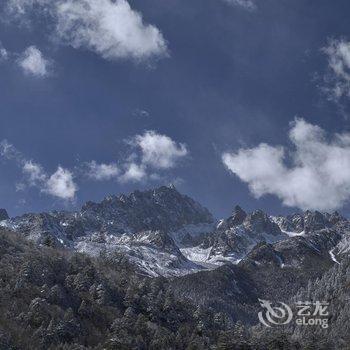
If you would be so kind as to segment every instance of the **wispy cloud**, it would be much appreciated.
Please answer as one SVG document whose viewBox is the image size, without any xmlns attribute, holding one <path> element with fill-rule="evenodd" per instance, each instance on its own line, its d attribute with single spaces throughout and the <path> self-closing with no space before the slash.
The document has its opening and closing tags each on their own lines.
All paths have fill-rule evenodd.
<svg viewBox="0 0 350 350">
<path fill-rule="evenodd" d="M 100 181 L 114 179 L 112 178 L 117 178 L 120 173 L 119 169 L 116 163 L 105 164 L 103 163 L 99 164 L 95 161 L 91 161 L 86 164 L 87 169 L 86 173 L 89 178 Z"/>
<path fill-rule="evenodd" d="M 10 17 L 27 18 L 35 11 L 36 16 L 41 15 L 49 18 L 54 24 L 53 34 L 57 40 L 72 47 L 86 49 L 94 52 L 109 60 L 114 60 L 130 58 L 139 61 L 147 60 L 158 57 L 163 57 L 168 55 L 167 43 L 159 29 L 153 25 L 145 23 L 140 13 L 132 9 L 126 0 L 42 0 L 7 0 L 7 9 Z"/>
<path fill-rule="evenodd" d="M 10 160 L 14 160 L 19 163 L 22 164 L 24 164 L 25 160 L 22 154 L 10 143 L 5 139 L 0 142 L 0 155 L 5 158 Z"/>
<path fill-rule="evenodd" d="M 328 62 L 328 67 L 327 71 L 324 76 L 324 81 L 325 85 L 322 86 L 323 89 L 327 94 L 329 98 L 335 101 L 339 101 L 343 98 L 350 98 L 350 42 L 344 39 L 333 39 L 329 41 L 327 46 L 322 49 L 327 58 Z"/>
<path fill-rule="evenodd" d="M 47 177 L 41 165 L 37 164 L 32 161 L 25 161 L 22 167 L 23 173 L 27 175 L 29 184 L 33 186 L 39 183 L 45 182 Z"/>
<path fill-rule="evenodd" d="M 278 146 L 273 146 L 263 143 L 254 148 L 246 149 L 240 149 L 236 152 L 227 152 L 222 155 L 223 162 L 230 171 L 249 185 L 250 190 L 254 196 L 259 197 L 265 194 L 276 195 L 286 205 L 306 209 L 331 210 L 343 206 L 350 196 L 350 133 L 335 134 L 330 140 L 320 127 L 309 123 L 302 119 L 296 119 L 292 124 L 288 137 L 294 146 L 287 154 L 285 148 Z M 289 153 L 291 165 L 287 165 L 287 157 Z"/>
<path fill-rule="evenodd" d="M 125 170 L 123 174 L 120 176 L 119 180 L 122 182 L 139 182 L 144 180 L 148 177 L 147 174 L 145 167 L 141 164 L 133 163 L 126 163 L 124 166 Z"/>
<path fill-rule="evenodd" d="M 135 117 L 146 118 L 150 117 L 150 113 L 146 110 L 137 108 L 137 109 L 134 110 L 132 114 Z"/>
<path fill-rule="evenodd" d="M 250 11 L 253 11 L 257 9 L 257 8 L 256 4 L 254 0 L 222 0 L 225 2 L 231 5 L 238 6 Z"/>
</svg>

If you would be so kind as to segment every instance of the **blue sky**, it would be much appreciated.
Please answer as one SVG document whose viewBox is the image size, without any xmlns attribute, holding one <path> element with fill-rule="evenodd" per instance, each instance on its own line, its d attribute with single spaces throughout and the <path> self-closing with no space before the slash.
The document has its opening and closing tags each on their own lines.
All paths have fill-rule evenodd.
<svg viewBox="0 0 350 350">
<path fill-rule="evenodd" d="M 284 213 L 306 208 L 328 210 L 339 208 L 347 213 L 350 193 L 348 179 L 348 111 L 350 52 L 348 15 L 350 8 L 348 1 L 313 1 L 175 0 L 170 2 L 158 0 L 140 1 L 49 0 L 25 0 L 6 0 L 1 8 L 0 39 L 2 46 L 0 65 L 0 106 L 2 151 L 0 161 L 0 207 L 6 208 L 12 216 L 31 211 L 78 208 L 87 200 L 100 200 L 107 195 L 154 187 L 174 182 L 179 190 L 198 200 L 219 217 L 228 215 L 236 203 L 249 210 L 261 208 L 271 213 Z M 284 146 L 284 158 L 275 154 L 277 146 Z M 269 145 L 268 153 L 261 154 L 260 142 Z M 299 130 L 301 134 L 293 141 L 288 133 Z M 230 163 L 221 160 L 224 154 L 230 154 Z M 269 174 L 264 173 L 264 167 L 269 169 Z"/>
</svg>

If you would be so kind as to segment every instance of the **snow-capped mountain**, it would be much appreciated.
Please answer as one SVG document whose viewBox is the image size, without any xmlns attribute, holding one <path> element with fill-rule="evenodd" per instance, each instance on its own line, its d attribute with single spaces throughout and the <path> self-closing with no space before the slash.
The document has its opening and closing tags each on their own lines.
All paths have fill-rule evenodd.
<svg viewBox="0 0 350 350">
<path fill-rule="evenodd" d="M 35 214 L 29 214 L 1 221 L 1 226 L 17 231 L 38 244 L 47 245 L 77 250 L 94 256 L 103 254 L 109 258 L 124 256 L 143 271 L 151 275 L 174 275 L 187 273 L 201 269 L 202 267 L 188 260 L 181 252 L 178 247 L 184 242 L 190 243 L 191 240 L 213 229 L 213 218 L 208 210 L 187 196 L 180 194 L 173 186 L 163 187 L 145 192 L 135 191 L 129 195 L 111 196 L 107 197 L 100 203 L 87 202 L 79 212 L 55 212 Z"/>
<path fill-rule="evenodd" d="M 235 262 L 239 261 L 259 242 L 265 241 L 273 243 L 289 237 L 280 230 L 279 226 L 268 217 L 264 212 L 257 210 L 249 214 L 245 213 L 239 206 L 236 206 L 232 214 L 229 218 L 219 221 L 215 230 L 205 237 L 200 245 L 193 249 L 195 250 L 187 249 L 183 252 L 189 256 L 193 256 L 196 250 L 198 255 L 201 250 L 203 252 L 201 260 L 212 264 L 219 265 L 228 261 Z"/>
<path fill-rule="evenodd" d="M 180 194 L 173 186 L 163 187 L 142 192 L 137 190 L 129 195 L 111 196 L 107 197 L 99 203 L 87 202 L 78 212 L 56 212 L 33 214 L 29 214 L 9 219 L 5 210 L 0 212 L 0 225 L 18 232 L 40 245 L 46 245 L 78 251 L 93 256 L 100 256 L 115 261 L 125 259 L 139 270 L 151 276 L 163 275 L 168 276 L 182 275 L 205 269 L 212 269 L 229 262 L 237 264 L 243 259 L 252 259 L 260 264 L 265 262 L 264 253 L 260 253 L 259 243 L 264 242 L 271 246 L 269 255 L 283 268 L 289 266 L 297 267 L 302 265 L 306 254 L 319 254 L 336 263 L 338 256 L 350 250 L 350 222 L 337 213 L 329 214 L 308 211 L 288 216 L 271 217 L 259 209 L 248 214 L 237 205 L 234 209 L 231 216 L 216 223 L 208 210 L 187 196 Z"/>
</svg>

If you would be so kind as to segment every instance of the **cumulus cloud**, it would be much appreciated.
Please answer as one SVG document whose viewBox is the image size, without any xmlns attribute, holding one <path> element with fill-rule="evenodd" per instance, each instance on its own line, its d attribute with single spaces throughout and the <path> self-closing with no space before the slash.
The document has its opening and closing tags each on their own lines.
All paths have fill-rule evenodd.
<svg viewBox="0 0 350 350">
<path fill-rule="evenodd" d="M 50 71 L 51 61 L 45 58 L 40 50 L 34 46 L 30 46 L 21 54 L 17 61 L 18 64 L 22 69 L 24 73 L 30 75 L 38 77 L 45 77 L 50 74 L 49 69 Z"/>
<path fill-rule="evenodd" d="M 188 154 L 188 151 L 185 144 L 180 143 L 178 144 L 169 137 L 168 136 L 159 134 L 154 131 L 146 131 L 143 135 L 139 135 L 135 136 L 132 142 L 135 146 L 139 147 L 142 153 L 142 163 L 145 165 L 149 165 L 155 168 L 166 169 L 174 167 L 177 161 Z"/>
<path fill-rule="evenodd" d="M 21 169 L 25 177 L 25 182 L 27 183 L 22 182 L 16 185 L 16 191 L 23 191 L 27 185 L 38 188 L 42 192 L 64 200 L 73 200 L 78 189 L 77 185 L 75 184 L 72 172 L 59 166 L 55 172 L 51 175 L 47 174 L 41 165 L 25 158 L 15 147 L 6 140 L 3 140 L 0 144 L 0 155 L 5 158 L 14 161 Z"/>
<path fill-rule="evenodd" d="M 183 158 L 188 155 L 188 150 L 186 145 L 181 143 L 176 142 L 166 135 L 163 135 L 151 130 L 139 135 L 137 135 L 127 142 L 132 148 L 132 152 L 123 165 L 124 173 L 120 175 L 119 179 L 121 182 L 125 182 L 129 181 L 134 182 L 149 180 L 159 180 L 162 176 L 156 172 L 168 170 L 175 167 L 178 162 Z"/>
<path fill-rule="evenodd" d="M 148 58 L 154 56 L 164 55 L 166 52 L 166 44 L 162 35 L 156 27 L 144 24 L 141 15 L 137 12 L 132 10 L 128 2 L 124 0 L 118 0 L 114 2 L 107 0 L 82 0 L 78 1 L 64 1 L 57 5 L 57 31 L 61 38 L 69 43 L 74 47 L 85 47 L 100 54 L 107 59 L 131 58 L 138 59 Z"/>
<path fill-rule="evenodd" d="M 187 156 L 189 152 L 186 145 L 182 143 L 177 143 L 168 136 L 160 134 L 154 131 L 147 131 L 142 134 L 137 135 L 125 142 L 131 147 L 129 155 L 124 159 L 118 161 L 119 167 L 116 163 L 100 164 L 95 161 L 87 163 L 87 169 L 86 174 L 90 179 L 99 180 L 107 180 L 115 178 L 118 181 L 123 183 L 128 182 L 137 182 L 149 180 L 159 180 L 162 176 L 157 172 L 165 171 L 173 168 L 178 164 L 180 160 Z"/>
<path fill-rule="evenodd" d="M 332 138 L 328 138 L 323 129 L 316 125 L 311 124 L 302 119 L 296 119 L 292 124 L 289 134 L 289 138 L 294 148 L 287 152 L 282 146 L 272 146 L 263 143 L 253 149 L 240 149 L 236 152 L 227 152 L 222 155 L 222 160 L 228 169 L 242 180 L 247 183 L 253 195 L 259 197 L 265 194 L 275 195 L 282 200 L 284 205 L 296 207 L 303 209 L 332 210 L 343 206 L 350 196 L 350 133 L 335 134 Z"/>
<path fill-rule="evenodd" d="M 256 10 L 256 6 L 255 1 L 251 0 L 222 0 L 229 4 L 236 6 L 239 6 L 246 9 L 247 10 L 251 11 Z"/>
<path fill-rule="evenodd" d="M 131 139 L 125 141 L 131 148 L 125 157 L 116 162 L 106 163 L 99 163 L 94 160 L 89 162 L 77 165 L 73 172 L 60 166 L 58 166 L 56 171 L 51 175 L 38 163 L 28 159 L 11 144 L 7 140 L 0 141 L 0 156 L 14 162 L 20 168 L 23 173 L 24 177 L 21 182 L 16 184 L 16 191 L 22 191 L 29 186 L 37 188 L 43 193 L 65 200 L 74 200 L 78 187 L 74 179 L 84 176 L 92 180 L 99 181 L 111 180 L 114 179 L 120 183 L 150 181 L 158 181 L 164 179 L 164 172 L 175 167 L 178 162 L 188 154 L 187 145 L 176 142 L 166 135 L 159 134 L 154 131 L 148 131 L 143 134 L 135 136 Z"/>
<path fill-rule="evenodd" d="M 105 180 L 109 180 L 113 178 L 116 178 L 119 174 L 119 169 L 116 163 L 105 164 L 103 163 L 99 164 L 95 161 L 90 161 L 92 162 L 87 163 L 87 175 L 92 179 L 98 180 L 100 181 Z"/>
<path fill-rule="evenodd" d="M 161 32 L 155 26 L 145 23 L 140 13 L 132 9 L 126 0 L 8 0 L 7 6 L 9 13 L 18 17 L 24 17 L 35 9 L 36 13 L 40 12 L 44 16 L 48 16 L 55 24 L 54 35 L 58 40 L 75 48 L 81 48 L 93 51 L 100 55 L 105 59 L 112 60 L 131 58 L 137 61 L 166 56 L 168 51 L 166 42 Z"/>
<path fill-rule="evenodd" d="M 69 200 L 73 199 L 77 190 L 77 187 L 73 179 L 73 175 L 70 171 L 59 166 L 56 172 L 51 175 L 45 182 L 45 187 L 41 190 L 51 195 L 62 199 Z"/>
</svg>

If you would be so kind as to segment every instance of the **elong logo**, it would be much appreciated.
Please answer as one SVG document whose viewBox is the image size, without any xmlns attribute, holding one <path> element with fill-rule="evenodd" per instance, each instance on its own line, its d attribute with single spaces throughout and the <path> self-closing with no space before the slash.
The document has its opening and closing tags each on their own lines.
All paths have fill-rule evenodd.
<svg viewBox="0 0 350 350">
<path fill-rule="evenodd" d="M 296 326 L 320 326 L 323 328 L 328 328 L 328 316 L 329 314 L 327 310 L 329 303 L 317 301 L 313 302 L 307 301 L 305 302 L 299 301 L 294 304 L 298 310 L 296 313 L 295 322 Z M 283 325 L 289 324 L 292 320 L 294 315 L 290 306 L 282 302 L 278 302 L 277 306 L 273 306 L 271 301 L 259 299 L 260 305 L 266 310 L 258 312 L 258 316 L 260 323 L 267 327 Z"/>
</svg>

